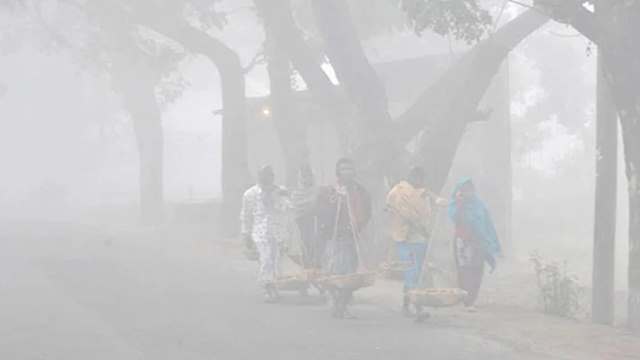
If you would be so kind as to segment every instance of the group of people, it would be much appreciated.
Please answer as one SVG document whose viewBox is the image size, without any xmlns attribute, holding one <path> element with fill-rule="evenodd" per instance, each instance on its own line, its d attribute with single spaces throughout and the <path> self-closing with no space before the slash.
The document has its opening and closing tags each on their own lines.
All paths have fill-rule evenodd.
<svg viewBox="0 0 640 360">
<path fill-rule="evenodd" d="M 355 275 L 365 267 L 361 251 L 365 242 L 363 233 L 372 216 L 371 194 L 356 179 L 356 165 L 350 158 L 341 158 L 336 165 L 336 184 L 331 186 L 317 186 L 310 166 L 300 168 L 297 187 L 291 191 L 275 184 L 275 175 L 272 167 L 266 166 L 259 170 L 256 184 L 246 191 L 243 197 L 241 215 L 241 233 L 247 248 L 257 250 L 259 266 L 259 279 L 267 302 L 278 302 L 279 296 L 277 282 L 281 275 L 282 259 L 286 256 L 283 244 L 291 235 L 290 220 L 293 216 L 302 249 L 301 264 L 306 269 L 314 269 L 326 276 Z M 500 247 L 494 226 L 486 206 L 477 196 L 471 179 L 464 179 L 456 186 L 450 199 L 445 199 L 426 189 L 424 168 L 415 167 L 410 170 L 406 179 L 396 184 L 386 196 L 386 209 L 390 218 L 390 235 L 395 244 L 398 259 L 404 266 L 404 292 L 403 313 L 415 315 L 410 308 L 408 292 L 422 286 L 422 273 L 438 207 L 447 207 L 449 216 L 455 226 L 453 247 L 458 276 L 458 287 L 466 291 L 465 306 L 472 310 L 479 291 L 486 263 L 494 270 Z M 352 317 L 348 307 L 352 298 L 352 291 L 347 289 L 330 289 L 334 316 L 341 318 Z"/>
</svg>

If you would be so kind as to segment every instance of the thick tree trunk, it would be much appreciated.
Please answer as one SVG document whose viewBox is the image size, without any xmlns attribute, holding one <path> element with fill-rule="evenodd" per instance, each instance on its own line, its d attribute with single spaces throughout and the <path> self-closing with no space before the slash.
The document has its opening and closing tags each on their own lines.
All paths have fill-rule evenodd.
<svg viewBox="0 0 640 360">
<path fill-rule="evenodd" d="M 603 54 L 604 62 L 605 77 L 608 81 L 618 111 L 623 137 L 627 180 L 629 185 L 628 193 L 629 199 L 629 272 L 628 322 L 630 327 L 635 331 L 640 332 L 640 157 L 640 86 L 640 44 L 637 39 L 637 35 L 640 31 L 640 2 L 628 2 L 614 5 L 612 9 L 612 15 L 606 25 L 604 32 L 598 35 L 602 41 L 598 44 Z"/>
<path fill-rule="evenodd" d="M 617 206 L 617 174 L 618 122 L 616 108 L 611 97 L 611 92 L 605 78 L 604 50 L 599 50 L 598 61 L 596 151 L 596 181 L 594 219 L 594 234 L 592 284 L 592 322 L 603 324 L 612 324 L 614 320 L 615 302 L 615 249 Z M 597 5 L 597 19 L 605 19 L 611 15 L 609 3 L 603 2 Z"/>
<path fill-rule="evenodd" d="M 629 203 L 629 225 L 628 234 L 629 238 L 628 299 L 628 321 L 630 328 L 636 332 L 640 332 L 640 92 L 636 85 L 640 82 L 640 77 L 636 76 L 634 84 L 630 81 L 626 90 L 627 98 L 635 97 L 635 100 L 627 102 L 622 99 L 621 103 L 627 103 L 629 106 L 621 107 L 618 113 L 621 120 L 621 127 L 623 136 Z M 636 75 L 640 71 L 640 67 L 637 60 L 640 53 L 636 49 L 634 62 Z M 625 71 L 626 76 L 630 74 Z M 621 71 L 620 76 L 624 76 Z"/>
<path fill-rule="evenodd" d="M 265 26 L 275 26 L 279 37 L 279 51 L 284 52 L 304 80 L 309 90 L 317 101 L 323 105 L 333 108 L 346 105 L 344 97 L 321 68 L 322 62 L 320 58 L 314 55 L 304 40 L 300 31 L 296 26 L 292 15 L 291 0 L 254 0 L 265 22 Z"/>
<path fill-rule="evenodd" d="M 160 112 L 155 101 L 153 87 L 148 94 L 140 96 L 139 108 L 128 107 L 128 110 L 133 118 L 139 154 L 139 162 L 140 170 L 139 175 L 141 220 L 143 224 L 152 225 L 161 223 L 164 217 L 163 174 L 164 143 Z"/>
<path fill-rule="evenodd" d="M 626 171 L 628 184 L 629 210 L 629 258 L 628 281 L 629 292 L 628 303 L 628 320 L 630 328 L 640 333 L 640 90 L 637 85 L 640 81 L 640 57 L 640 49 L 636 48 L 634 52 L 621 52 L 620 56 L 625 58 L 632 66 L 617 68 L 614 72 L 612 89 L 618 105 L 621 128 L 623 136 Z"/>
<path fill-rule="evenodd" d="M 366 57 L 355 29 L 352 22 L 348 5 L 345 1 L 337 0 L 312 0 L 312 6 L 317 25 L 324 39 L 326 50 L 332 66 L 340 83 L 353 103 L 357 114 L 356 118 L 355 129 L 349 134 L 356 146 L 366 144 L 379 144 L 379 138 L 390 125 L 391 119 L 388 110 L 386 91 L 384 86 Z"/>
<path fill-rule="evenodd" d="M 280 143 L 286 170 L 286 182 L 289 187 L 296 185 L 297 173 L 303 163 L 308 162 L 309 158 L 309 153 L 306 136 L 307 125 L 304 119 L 296 118 L 295 103 L 291 86 L 291 68 L 287 48 L 288 37 L 290 29 L 282 17 L 288 15 L 282 0 L 276 0 L 276 4 L 267 4 L 262 0 L 256 0 L 256 4 L 263 15 L 266 40 L 266 55 L 268 64 L 267 68 L 270 81 L 270 97 L 271 113 Z"/>
<path fill-rule="evenodd" d="M 629 325 L 635 332 L 640 332 L 640 170 L 640 128 L 640 121 L 637 117 L 634 124 L 627 122 L 622 125 L 623 132 L 628 132 L 625 136 L 625 150 L 627 173 L 627 177 L 629 184 L 629 265 L 628 274 L 629 278 L 628 319 Z M 633 143 L 628 146 L 626 143 Z"/>
<path fill-rule="evenodd" d="M 295 114 L 292 111 L 292 94 L 290 84 L 290 73 L 289 62 L 285 60 L 272 57 L 269 61 L 267 68 L 270 81 L 270 97 L 271 115 L 280 144 L 285 166 L 285 180 L 288 187 L 296 185 L 297 173 L 303 163 L 308 160 L 308 150 L 306 144 L 306 134 L 304 127 L 300 130 L 302 119 L 294 119 Z"/>
<path fill-rule="evenodd" d="M 277 23 L 278 17 L 271 16 L 271 11 L 276 7 L 265 6 L 264 13 L 269 14 L 265 18 L 266 50 L 269 78 L 271 113 L 279 140 L 285 165 L 286 177 L 286 184 L 293 187 L 296 183 L 297 173 L 304 162 L 308 161 L 308 151 L 306 137 L 306 125 L 304 119 L 296 119 L 295 103 L 293 99 L 293 92 L 291 88 L 291 68 L 287 52 L 282 50 L 286 48 L 283 28 Z"/>
<path fill-rule="evenodd" d="M 136 45 L 131 32 L 131 25 L 127 14 L 123 14 L 122 9 L 107 2 L 89 2 L 84 6 L 88 16 L 94 20 L 113 44 L 118 44 L 110 49 L 112 63 L 111 72 L 113 85 L 121 94 L 124 107 L 130 114 L 134 127 L 139 155 L 139 205 L 141 222 L 146 225 L 155 225 L 161 223 L 164 219 L 163 158 L 164 149 L 163 132 L 161 121 L 161 115 L 155 95 L 155 87 L 160 78 L 158 71 L 151 66 L 152 62 L 150 57 Z"/>
<path fill-rule="evenodd" d="M 220 221 L 221 229 L 225 234 L 230 235 L 236 234 L 239 230 L 239 224 L 238 219 L 242 194 L 251 183 L 248 166 L 247 123 L 244 72 L 239 57 L 234 51 L 218 40 L 194 28 L 183 26 L 180 31 L 177 39 L 190 50 L 201 54 L 209 58 L 217 67 L 221 82 L 223 112 L 222 119 L 222 188 L 223 198 Z"/>
<path fill-rule="evenodd" d="M 224 233 L 230 235 L 238 232 L 238 218 L 241 198 L 244 191 L 251 183 L 248 168 L 246 118 L 246 106 L 244 73 L 239 57 L 233 50 L 217 39 L 198 29 L 191 26 L 182 20 L 172 19 L 164 19 L 160 21 L 154 18 L 146 17 L 140 17 L 140 23 L 178 42 L 190 51 L 201 54 L 209 58 L 217 67 L 221 81 L 223 110 L 222 133 L 222 184 L 223 200 L 221 212 L 220 224 Z"/>
<path fill-rule="evenodd" d="M 291 0 L 255 0 L 257 7 L 265 22 L 265 26 L 272 28 L 266 31 L 276 32 L 275 37 L 277 42 L 278 52 L 282 57 L 287 56 L 306 84 L 316 103 L 320 104 L 327 113 L 328 118 L 335 126 L 339 134 L 343 134 L 347 131 L 343 120 L 349 105 L 346 98 L 339 88 L 333 84 L 328 76 L 321 67 L 322 59 L 314 54 L 307 45 L 295 23 L 292 15 Z"/>
<path fill-rule="evenodd" d="M 232 50 L 216 40 L 210 43 L 211 47 L 203 48 L 201 53 L 208 57 L 217 67 L 221 80 L 223 112 L 222 127 L 222 184 L 223 200 L 221 212 L 221 219 L 222 230 L 227 234 L 236 234 L 239 230 L 238 218 L 241 205 L 242 194 L 250 184 L 250 178 L 248 164 L 247 123 L 244 73 L 237 54 Z"/>
<path fill-rule="evenodd" d="M 357 163 L 361 180 L 372 194 L 381 194 L 385 191 L 384 176 L 397 171 L 400 162 L 391 156 L 401 151 L 378 151 L 378 149 L 389 148 L 394 144 L 383 142 L 392 122 L 388 109 L 388 101 L 385 87 L 367 58 L 353 23 L 348 3 L 343 0 L 312 0 L 312 6 L 316 24 L 323 38 L 326 52 L 342 89 L 352 103 L 354 114 L 345 120 L 351 120 L 347 125 L 347 129 L 339 129 L 347 140 L 346 151 Z M 379 249 L 386 249 L 387 239 L 383 232 L 376 228 L 378 217 L 374 216 L 369 227 L 368 244 L 364 249 L 367 266 L 372 266 L 377 260 Z M 373 214 L 383 214 L 383 196 L 373 196 Z M 403 176 L 407 169 L 402 169 Z"/>
<path fill-rule="evenodd" d="M 346 140 L 346 153 L 354 158 L 359 167 L 361 177 L 370 183 L 372 187 L 381 189 L 384 177 L 406 175 L 406 142 L 398 141 L 391 135 L 393 123 L 388 110 L 388 101 L 385 87 L 367 58 L 365 54 L 352 21 L 348 3 L 341 0 L 312 0 L 312 6 L 317 26 L 324 39 L 326 52 L 342 88 L 346 93 L 352 104 L 352 115 L 346 118 L 350 121 L 345 129 L 338 129 Z"/>
<path fill-rule="evenodd" d="M 114 84 L 122 95 L 124 107 L 130 114 L 134 127 L 139 155 L 139 203 L 141 222 L 146 225 L 155 225 L 161 223 L 164 218 L 163 174 L 163 150 L 164 146 L 161 116 L 155 96 L 155 86 L 158 79 L 148 67 L 148 62 L 144 62 L 145 55 L 132 47 L 129 54 L 119 54 L 114 62 L 113 75 Z"/>
<path fill-rule="evenodd" d="M 636 134 L 634 150 L 635 154 L 630 154 L 630 150 L 626 150 L 627 162 L 627 175 L 629 183 L 629 213 L 630 217 L 629 230 L 629 268 L 628 272 L 629 280 L 628 319 L 630 328 L 637 332 L 640 332 L 640 174 L 638 170 L 640 167 L 640 148 L 637 144 L 640 134 L 640 127 L 636 124 L 633 130 Z M 624 131 L 630 130 L 628 127 Z"/>
<path fill-rule="evenodd" d="M 640 332 L 640 172 L 640 86 L 640 44 L 637 40 L 637 35 L 640 31 L 640 3 L 636 2 L 615 4 L 612 8 L 612 15 L 596 38 L 601 40 L 598 45 L 603 56 L 605 77 L 607 81 L 617 108 L 623 137 L 627 180 L 629 185 L 628 193 L 629 199 L 629 274 L 628 321 L 631 328 L 635 331 Z"/>
<path fill-rule="evenodd" d="M 606 324 L 612 324 L 614 319 L 615 252 L 617 195 L 617 162 L 618 132 L 616 108 L 613 104 L 608 86 L 604 80 L 601 61 L 599 59 L 598 74 L 597 97 L 596 161 L 596 179 L 594 225 L 593 270 L 592 285 L 592 320 L 597 323 Z"/>
</svg>

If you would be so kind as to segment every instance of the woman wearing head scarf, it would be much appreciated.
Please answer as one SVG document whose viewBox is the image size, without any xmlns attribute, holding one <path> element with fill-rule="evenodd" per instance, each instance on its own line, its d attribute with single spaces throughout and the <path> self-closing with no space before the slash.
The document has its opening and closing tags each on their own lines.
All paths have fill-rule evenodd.
<svg viewBox="0 0 640 360">
<path fill-rule="evenodd" d="M 458 275 L 459 286 L 469 294 L 463 303 L 471 311 L 475 311 L 474 305 L 477 298 L 482 281 L 485 262 L 489 265 L 492 273 L 496 265 L 496 257 L 500 254 L 501 250 L 494 225 L 489 212 L 485 205 L 476 194 L 474 185 L 470 178 L 464 178 L 456 186 L 452 194 L 449 209 L 449 216 L 455 225 L 454 254 Z"/>
</svg>

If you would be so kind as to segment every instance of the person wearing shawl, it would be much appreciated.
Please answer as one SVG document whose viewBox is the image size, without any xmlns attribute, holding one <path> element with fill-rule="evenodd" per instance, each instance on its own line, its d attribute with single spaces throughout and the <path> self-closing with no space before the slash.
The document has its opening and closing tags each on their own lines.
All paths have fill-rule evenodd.
<svg viewBox="0 0 640 360">
<path fill-rule="evenodd" d="M 463 178 L 456 186 L 452 194 L 449 206 L 449 216 L 455 225 L 454 250 L 454 257 L 457 269 L 459 286 L 468 293 L 464 301 L 464 305 L 470 312 L 475 310 L 474 304 L 477 299 L 483 276 L 485 262 L 490 266 L 490 272 L 494 271 L 496 264 L 496 258 L 501 252 L 501 248 L 494 225 L 487 207 L 476 195 L 474 184 L 470 178 Z"/>
<path fill-rule="evenodd" d="M 362 244 L 361 234 L 371 217 L 371 203 L 370 196 L 366 189 L 356 181 L 355 163 L 350 159 L 344 158 L 338 161 L 336 165 L 337 185 L 323 188 L 318 197 L 318 208 L 319 236 L 327 241 L 325 255 L 323 263 L 323 271 L 330 275 L 347 275 L 356 273 L 361 263 L 359 249 Z M 352 298 L 352 291 L 343 289 L 335 289 L 330 291 L 333 301 L 333 316 L 339 318 L 353 318 L 347 308 Z"/>
<path fill-rule="evenodd" d="M 281 249 L 288 235 L 287 226 L 287 212 L 291 207 L 287 190 L 274 184 L 274 170 L 269 166 L 265 166 L 258 172 L 258 183 L 244 193 L 241 212 L 241 233 L 247 248 L 255 247 L 259 255 L 259 271 L 258 280 L 265 290 L 265 302 L 278 302 L 279 295 L 274 283 L 280 275 Z"/>
<path fill-rule="evenodd" d="M 324 243 L 318 235 L 318 218 L 316 209 L 318 193 L 318 189 L 316 185 L 311 167 L 305 164 L 300 170 L 298 176 L 298 185 L 292 194 L 292 204 L 302 246 L 302 264 L 307 269 L 320 269 L 324 252 Z"/>
<path fill-rule="evenodd" d="M 390 214 L 391 238 L 395 241 L 398 258 L 401 262 L 407 264 L 407 268 L 404 273 L 404 288 L 403 313 L 408 316 L 414 315 L 410 312 L 408 292 L 420 286 L 420 276 L 423 270 L 427 248 L 427 243 L 430 239 L 434 216 L 437 212 L 436 205 L 441 206 L 446 205 L 447 201 L 431 193 L 425 186 L 425 172 L 423 167 L 413 167 L 409 173 L 407 179 L 396 184 L 387 195 L 387 210 Z M 420 309 L 416 309 L 416 314 L 420 313 Z"/>
</svg>

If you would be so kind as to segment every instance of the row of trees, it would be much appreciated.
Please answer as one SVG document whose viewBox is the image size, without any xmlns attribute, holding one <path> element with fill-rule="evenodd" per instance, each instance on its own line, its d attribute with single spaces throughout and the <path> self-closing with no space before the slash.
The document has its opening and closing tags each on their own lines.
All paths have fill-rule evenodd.
<svg viewBox="0 0 640 360">
<path fill-rule="evenodd" d="M 265 34 L 265 53 L 270 81 L 272 111 L 287 167 L 287 180 L 292 183 L 296 168 L 308 160 L 305 126 L 290 115 L 293 91 L 290 80 L 294 70 L 303 79 L 315 102 L 326 108 L 327 119 L 347 119 L 334 122 L 346 153 L 350 153 L 363 165 L 365 174 L 372 187 L 380 186 L 384 177 L 397 177 L 401 162 L 424 163 L 430 170 L 430 185 L 437 191 L 444 185 L 467 124 L 487 117 L 478 111 L 478 105 L 507 54 L 530 34 L 552 19 L 571 25 L 599 47 L 602 72 L 620 120 L 623 135 L 630 204 L 629 321 L 634 328 L 640 328 L 640 184 L 638 177 L 640 154 L 640 58 L 636 38 L 640 25 L 640 1 L 599 0 L 596 7 L 606 7 L 606 14 L 596 16 L 591 7 L 593 1 L 569 0 L 540 0 L 514 19 L 494 31 L 492 17 L 504 8 L 504 1 L 374 0 L 374 4 L 386 3 L 401 7 L 407 16 L 401 26 L 419 33 L 427 30 L 468 42 L 472 47 L 463 55 L 401 115 L 394 119 L 390 116 L 385 89 L 366 56 L 353 17 L 370 3 L 341 0 L 254 0 L 253 4 Z M 32 12 L 46 33 L 52 31 L 40 10 L 54 2 L 58 9 L 57 15 L 76 18 L 88 35 L 80 38 L 55 29 L 55 38 L 63 49 L 89 56 L 97 68 L 111 75 L 113 86 L 121 95 L 134 124 L 140 157 L 140 201 L 142 218 L 147 224 L 162 221 L 163 195 L 163 138 L 159 106 L 155 88 L 162 77 L 175 61 L 176 54 L 195 53 L 209 58 L 220 74 L 223 105 L 222 184 L 226 219 L 221 223 L 232 224 L 242 190 L 248 180 L 244 70 L 238 54 L 213 34 L 225 25 L 225 16 L 216 9 L 217 0 L 140 0 L 134 1 L 12 0 L 13 8 Z M 334 69 L 340 85 L 334 85 L 320 66 L 328 61 Z M 313 25 L 296 23 L 296 12 L 312 13 Z M 408 154 L 405 145 L 421 133 L 417 151 Z M 151 40 L 156 35 L 179 49 L 163 47 Z"/>
</svg>

